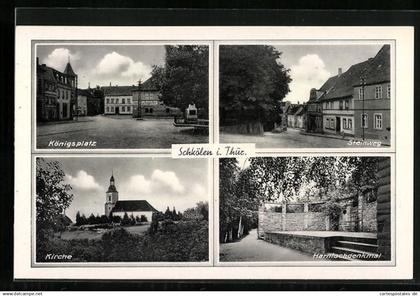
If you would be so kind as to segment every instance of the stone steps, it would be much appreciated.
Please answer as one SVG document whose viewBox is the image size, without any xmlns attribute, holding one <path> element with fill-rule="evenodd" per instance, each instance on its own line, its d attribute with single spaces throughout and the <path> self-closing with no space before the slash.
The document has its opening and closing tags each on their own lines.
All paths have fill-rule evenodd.
<svg viewBox="0 0 420 296">
<path fill-rule="evenodd" d="M 350 256 L 345 258 L 348 260 L 351 261 L 374 261 L 379 260 L 378 255 L 377 253 L 363 251 L 350 248 L 340 247 L 332 247 L 332 252 L 334 253 L 346 255 Z"/>
<path fill-rule="evenodd" d="M 363 251 L 374 253 L 377 251 L 378 245 L 376 244 L 366 243 L 350 241 L 341 240 L 337 242 L 336 246 L 341 247 L 353 249 Z"/>
</svg>

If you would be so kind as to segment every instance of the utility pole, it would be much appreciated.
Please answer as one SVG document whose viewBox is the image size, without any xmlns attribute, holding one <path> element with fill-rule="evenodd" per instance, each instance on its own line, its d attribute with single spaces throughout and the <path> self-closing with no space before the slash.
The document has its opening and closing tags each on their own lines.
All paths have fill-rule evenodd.
<svg viewBox="0 0 420 296">
<path fill-rule="evenodd" d="M 141 79 L 139 79 L 138 84 L 138 113 L 137 118 L 141 118 L 141 83 L 142 85 Z"/>
<path fill-rule="evenodd" d="M 362 139 L 365 140 L 365 127 L 367 119 L 365 116 L 364 104 L 365 98 L 365 87 L 366 81 L 364 77 L 361 77 L 361 81 L 362 97 Z"/>
</svg>

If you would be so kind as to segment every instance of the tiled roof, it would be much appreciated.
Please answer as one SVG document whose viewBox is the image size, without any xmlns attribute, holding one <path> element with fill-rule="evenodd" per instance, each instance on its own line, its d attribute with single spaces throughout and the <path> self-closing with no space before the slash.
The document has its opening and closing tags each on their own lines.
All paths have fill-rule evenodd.
<svg viewBox="0 0 420 296">
<path fill-rule="evenodd" d="M 360 85 L 362 76 L 366 79 L 366 84 L 372 84 L 390 81 L 390 45 L 384 45 L 373 59 L 371 58 L 366 61 L 353 65 L 345 72 L 340 75 L 334 76 L 328 79 L 320 89 L 324 94 L 321 98 L 321 100 L 326 100 L 350 96 L 353 96 L 354 86 Z"/>
<path fill-rule="evenodd" d="M 102 87 L 103 93 L 104 91 L 104 96 L 131 96 L 133 90 L 137 90 L 137 87 L 135 86 L 108 86 L 106 87 Z"/>
<path fill-rule="evenodd" d="M 70 63 L 67 63 L 66 67 L 63 73 L 68 74 L 66 75 L 77 76 L 73 70 Z"/>
<path fill-rule="evenodd" d="M 156 212 L 158 211 L 145 200 L 125 200 L 123 201 L 117 201 L 112 211 L 115 212 L 125 212 L 144 211 L 149 211 Z"/>
<path fill-rule="evenodd" d="M 153 83 L 151 78 L 148 79 L 144 82 L 141 84 L 141 90 L 146 91 L 156 91 L 158 90 L 155 84 Z"/>
</svg>

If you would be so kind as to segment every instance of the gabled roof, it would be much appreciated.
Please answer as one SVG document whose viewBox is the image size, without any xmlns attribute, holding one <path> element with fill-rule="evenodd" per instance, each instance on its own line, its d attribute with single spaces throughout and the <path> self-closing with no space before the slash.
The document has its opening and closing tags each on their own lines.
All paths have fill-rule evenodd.
<svg viewBox="0 0 420 296">
<path fill-rule="evenodd" d="M 107 87 L 102 87 L 103 93 L 104 91 L 104 96 L 130 96 L 132 95 L 132 91 L 137 89 L 137 87 L 135 86 L 105 86 Z"/>
<path fill-rule="evenodd" d="M 70 63 L 68 62 L 63 73 L 68 74 L 66 75 L 77 76 L 73 70 Z"/>
<path fill-rule="evenodd" d="M 142 211 L 146 211 L 159 212 L 145 200 L 124 200 L 122 201 L 117 201 L 112 211 L 115 212 L 129 212 Z"/>
<path fill-rule="evenodd" d="M 148 79 L 144 82 L 141 84 L 141 90 L 144 91 L 156 91 L 158 90 L 156 86 L 153 82 L 151 78 Z"/>
<path fill-rule="evenodd" d="M 367 84 L 372 84 L 390 81 L 390 45 L 384 45 L 376 55 L 374 58 L 371 58 L 366 61 L 353 65 L 345 72 L 340 75 L 337 75 L 329 78 L 320 89 L 325 94 L 319 99 L 324 100 L 353 96 L 354 87 L 360 85 L 362 76 L 364 77 Z"/>
<path fill-rule="evenodd" d="M 302 104 L 297 111 L 296 111 L 294 115 L 299 116 L 303 115 L 304 113 L 304 107 Z"/>
</svg>

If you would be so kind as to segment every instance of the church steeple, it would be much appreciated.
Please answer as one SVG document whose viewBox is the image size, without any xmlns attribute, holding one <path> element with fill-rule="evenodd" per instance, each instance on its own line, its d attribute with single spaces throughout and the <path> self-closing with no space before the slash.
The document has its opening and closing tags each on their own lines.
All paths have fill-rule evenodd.
<svg viewBox="0 0 420 296">
<path fill-rule="evenodd" d="M 118 192 L 115 186 L 115 180 L 112 171 L 112 174 L 110 178 L 110 184 L 106 193 L 105 212 L 105 216 L 106 214 L 109 218 L 111 212 L 118 200 Z"/>
</svg>

